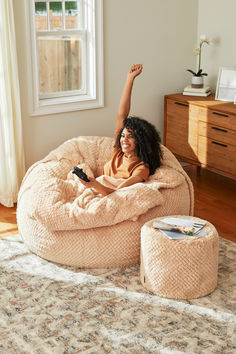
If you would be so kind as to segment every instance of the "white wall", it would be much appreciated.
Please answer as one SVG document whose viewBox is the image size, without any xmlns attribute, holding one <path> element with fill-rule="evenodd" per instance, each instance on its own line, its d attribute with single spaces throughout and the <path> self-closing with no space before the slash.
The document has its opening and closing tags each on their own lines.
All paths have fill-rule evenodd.
<svg viewBox="0 0 236 354">
<path fill-rule="evenodd" d="M 209 74 L 205 82 L 209 84 L 215 92 L 219 67 L 236 67 L 236 50 L 235 46 L 236 30 L 235 16 L 236 14 L 236 0 L 199 0 L 198 27 L 198 39 L 201 34 L 205 34 L 209 37 L 213 39 L 214 43 L 210 46 L 204 46 L 203 50 L 202 67 Z"/>
<path fill-rule="evenodd" d="M 23 128 L 27 168 L 34 162 L 42 158 L 50 151 L 66 140 L 75 136 L 86 135 L 113 136 L 113 132 L 119 100 L 125 78 L 130 65 L 134 63 L 143 63 L 144 67 L 142 76 L 138 77 L 134 87 L 131 114 L 139 115 L 153 123 L 162 133 L 163 119 L 163 95 L 169 93 L 180 92 L 190 80 L 190 74 L 186 72 L 186 69 L 194 66 L 193 46 L 197 36 L 197 22 L 198 0 L 104 0 L 104 41 L 105 107 L 97 109 L 48 116 L 30 117 L 28 110 L 31 94 L 29 84 L 29 77 L 27 58 L 26 22 L 24 6 L 29 6 L 28 0 L 13 0 L 15 15 L 21 96 Z"/>
</svg>

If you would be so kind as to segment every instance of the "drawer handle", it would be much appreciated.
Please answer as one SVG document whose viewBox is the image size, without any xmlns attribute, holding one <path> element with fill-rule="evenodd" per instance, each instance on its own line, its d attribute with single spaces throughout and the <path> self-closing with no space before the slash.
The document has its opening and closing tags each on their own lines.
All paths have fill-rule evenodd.
<svg viewBox="0 0 236 354">
<path fill-rule="evenodd" d="M 216 127 L 212 127 L 212 129 L 223 132 L 229 132 L 225 129 L 224 129 Z"/>
<path fill-rule="evenodd" d="M 224 144 L 218 142 L 212 141 L 211 143 L 222 146 L 223 147 L 228 147 L 226 146 L 228 145 Z"/>
<path fill-rule="evenodd" d="M 224 117 L 228 117 L 228 115 L 226 114 L 215 112 L 213 112 L 214 115 L 223 116 Z"/>
<path fill-rule="evenodd" d="M 177 105 L 188 107 L 188 104 L 181 103 L 179 102 L 175 102 L 176 106 Z"/>
</svg>

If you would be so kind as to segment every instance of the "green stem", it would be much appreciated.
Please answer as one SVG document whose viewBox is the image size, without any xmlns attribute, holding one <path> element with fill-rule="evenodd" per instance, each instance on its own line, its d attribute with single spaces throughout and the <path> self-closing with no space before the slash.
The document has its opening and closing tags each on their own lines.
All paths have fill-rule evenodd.
<svg viewBox="0 0 236 354">
<path fill-rule="evenodd" d="M 200 45 L 199 57 L 198 68 L 198 72 L 201 68 L 201 50 L 203 42 L 201 42 Z"/>
</svg>

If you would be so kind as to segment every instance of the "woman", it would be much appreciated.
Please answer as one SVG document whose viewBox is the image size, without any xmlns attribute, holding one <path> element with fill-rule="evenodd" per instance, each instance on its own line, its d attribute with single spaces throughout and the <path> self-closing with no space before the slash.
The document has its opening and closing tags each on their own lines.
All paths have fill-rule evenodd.
<svg viewBox="0 0 236 354">
<path fill-rule="evenodd" d="M 134 79 L 143 72 L 141 63 L 136 65 L 133 65 L 127 75 L 127 77 L 121 98 L 118 111 L 115 133 L 115 144 L 112 156 L 108 162 L 104 165 L 104 174 L 112 177 L 125 179 L 116 189 L 118 189 L 132 185 L 139 182 L 145 182 L 150 175 L 154 174 L 155 170 L 160 167 L 161 163 L 162 153 L 160 146 L 161 138 L 153 125 L 145 120 L 137 117 L 128 117 L 130 109 L 131 97 L 132 90 Z M 92 177 L 88 177 L 90 181 L 88 182 L 80 180 L 87 188 L 94 188 L 95 190 L 103 195 L 107 195 L 111 193 L 115 190 L 105 186 Z"/>
</svg>

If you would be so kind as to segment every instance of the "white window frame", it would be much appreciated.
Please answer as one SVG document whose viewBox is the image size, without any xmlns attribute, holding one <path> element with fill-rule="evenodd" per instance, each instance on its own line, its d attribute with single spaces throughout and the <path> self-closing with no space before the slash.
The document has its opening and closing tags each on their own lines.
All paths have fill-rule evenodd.
<svg viewBox="0 0 236 354">
<path fill-rule="evenodd" d="M 44 96 L 39 90 L 38 66 L 37 59 L 37 46 L 36 37 L 35 14 L 35 4 L 34 0 L 30 0 L 30 6 L 28 7 L 29 25 L 31 36 L 30 54 L 31 56 L 32 89 L 31 106 L 31 116 L 36 116 L 53 114 L 67 112 L 104 107 L 104 84 L 103 61 L 103 0 L 82 0 L 85 13 L 85 26 L 86 46 L 85 50 L 86 56 L 86 68 L 84 74 L 83 72 L 85 85 L 80 92 L 69 92 L 65 95 L 62 95 L 59 91 L 57 97 Z M 57 31 L 58 35 L 61 31 Z M 70 33 L 74 32 L 73 29 Z"/>
</svg>

